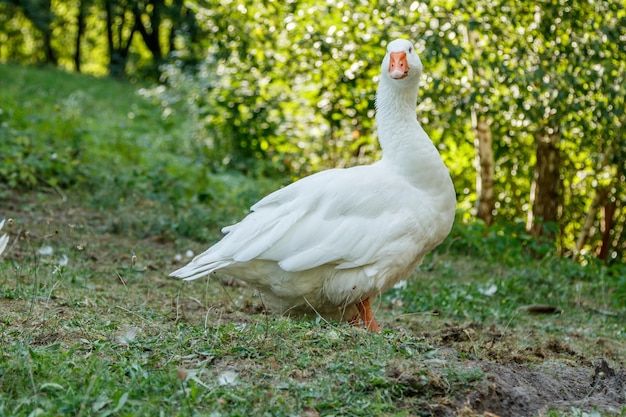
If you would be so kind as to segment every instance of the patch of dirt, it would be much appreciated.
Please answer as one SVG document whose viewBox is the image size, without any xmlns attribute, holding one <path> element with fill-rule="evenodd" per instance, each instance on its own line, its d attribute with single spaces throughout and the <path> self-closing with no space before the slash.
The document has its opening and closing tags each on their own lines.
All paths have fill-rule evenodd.
<svg viewBox="0 0 626 417">
<path fill-rule="evenodd" d="M 486 391 L 477 391 L 470 394 L 464 407 L 475 412 L 484 414 L 489 413 L 503 417 L 514 416 L 530 416 L 545 413 L 550 410 L 569 410 L 573 407 L 583 411 L 597 410 L 606 413 L 619 413 L 626 405 L 626 372 L 624 368 L 613 370 L 603 358 L 594 362 L 594 367 L 573 367 L 554 364 L 546 364 L 536 369 L 526 366 L 506 365 L 484 362 L 478 364 L 485 373 Z"/>
<path fill-rule="evenodd" d="M 421 369 L 392 366 L 386 374 L 398 386 L 402 387 L 400 400 L 412 397 L 416 399 L 412 408 L 420 415 L 442 417 L 463 416 L 516 417 L 545 416 L 551 410 L 570 412 L 574 408 L 584 412 L 598 411 L 606 415 L 618 415 L 626 406 L 626 372 L 625 368 L 613 369 L 604 359 L 598 359 L 593 366 L 569 366 L 558 362 L 550 361 L 538 366 L 507 364 L 485 361 L 466 361 L 454 363 L 453 367 L 470 375 L 475 375 L 479 379 L 462 383 L 450 379 L 450 361 L 437 367 L 434 362 Z"/>
<path fill-rule="evenodd" d="M 387 370 L 387 377 L 400 387 L 401 396 L 399 402 L 409 398 L 412 404 L 406 407 L 420 412 L 414 415 L 444 417 L 460 416 L 469 417 L 479 416 L 504 417 L 545 416 L 552 410 L 571 412 L 572 408 L 585 412 L 598 411 L 606 415 L 620 415 L 626 408 L 626 370 L 621 361 L 606 357 L 616 366 L 612 368 L 604 358 L 593 360 L 559 339 L 533 340 L 525 346 L 512 344 L 496 327 L 486 327 L 476 323 L 463 325 L 447 325 L 439 330 L 424 332 L 425 339 L 437 346 L 437 358 L 422 360 L 417 367 L 414 362 L 390 364 Z"/>
</svg>

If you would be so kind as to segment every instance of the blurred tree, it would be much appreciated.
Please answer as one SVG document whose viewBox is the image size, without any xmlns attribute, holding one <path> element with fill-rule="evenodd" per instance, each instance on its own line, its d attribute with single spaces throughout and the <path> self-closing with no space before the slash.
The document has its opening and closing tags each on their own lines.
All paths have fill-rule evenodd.
<svg viewBox="0 0 626 417">
<path fill-rule="evenodd" d="M 131 13 L 131 8 L 134 0 L 104 0 L 104 4 L 106 20 L 106 32 L 109 55 L 109 75 L 115 78 L 122 78 L 126 73 L 126 65 L 128 60 L 133 38 L 137 29 L 134 16 Z"/>
<path fill-rule="evenodd" d="M 82 59 L 81 52 L 82 48 L 81 47 L 87 25 L 87 18 L 89 7 L 89 5 L 92 0 L 79 0 L 78 5 L 78 9 L 76 19 L 76 25 L 77 27 L 75 39 L 74 62 L 74 67 L 77 72 L 81 72 L 81 65 Z"/>
<path fill-rule="evenodd" d="M 42 50 L 44 54 L 44 61 L 46 64 L 57 65 L 58 63 L 57 54 L 52 46 L 53 32 L 53 26 L 52 24 L 55 19 L 55 15 L 51 7 L 51 0 L 2 0 L 1 3 L 6 3 L 18 9 L 22 12 L 24 17 L 30 21 L 35 29 L 39 32 L 41 36 Z"/>
<path fill-rule="evenodd" d="M 154 76 L 158 79 L 160 68 L 169 58 L 181 59 L 182 57 L 177 50 L 188 49 L 194 42 L 198 42 L 197 31 L 197 24 L 193 15 L 182 0 L 133 0 L 128 5 L 134 17 L 134 27 L 142 37 L 143 43 L 151 55 L 151 62 L 145 66 L 149 71 L 144 75 Z M 184 54 L 189 51 L 180 51 Z M 196 56 L 192 61 L 198 60 Z M 187 59 L 191 58 L 187 53 Z"/>
<path fill-rule="evenodd" d="M 160 65 L 163 60 L 164 53 L 161 46 L 161 34 L 164 8 L 165 8 L 164 0 L 152 0 L 142 1 L 140 0 L 131 2 L 131 7 L 135 21 L 135 27 L 141 35 L 146 46 L 151 53 L 156 65 Z"/>
</svg>

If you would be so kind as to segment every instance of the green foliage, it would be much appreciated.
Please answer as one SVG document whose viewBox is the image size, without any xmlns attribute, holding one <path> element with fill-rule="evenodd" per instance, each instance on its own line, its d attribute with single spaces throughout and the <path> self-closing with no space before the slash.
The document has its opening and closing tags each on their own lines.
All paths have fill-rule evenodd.
<svg viewBox="0 0 626 417">
<path fill-rule="evenodd" d="M 425 64 L 424 83 L 418 106 L 419 117 L 441 150 L 459 193 L 459 208 L 470 211 L 476 198 L 473 138 L 469 117 L 472 112 L 488 119 L 494 136 L 496 204 L 496 220 L 515 224 L 532 210 L 531 185 L 535 160 L 535 143 L 548 131 L 559 131 L 563 161 L 560 167 L 563 212 L 557 223 L 542 226 L 560 231 L 557 250 L 564 253 L 572 250 L 599 183 L 610 188 L 609 197 L 621 207 L 626 198 L 621 186 L 623 159 L 610 152 L 614 164 L 597 164 L 621 135 L 613 127 L 623 125 L 622 63 L 614 58 L 626 52 L 611 40 L 624 15 L 623 9 L 612 3 L 582 6 L 562 14 L 559 7 L 543 4 L 534 9 L 476 2 L 475 13 L 470 14 L 450 3 L 425 8 L 415 3 L 393 7 L 380 3 L 373 7 L 346 3 L 331 7 L 313 2 L 302 4 L 272 4 L 267 9 L 230 3 L 208 10 L 200 2 L 194 7 L 205 17 L 199 21 L 206 31 L 216 34 L 204 62 L 195 71 L 181 65 L 169 67 L 167 81 L 169 88 L 157 90 L 166 103 L 171 96 L 190 104 L 207 159 L 246 172 L 270 175 L 294 173 L 300 175 L 328 167 L 371 162 L 378 156 L 373 121 L 373 94 L 378 73 L 379 51 L 390 37 L 413 34 Z M 585 51 L 596 51 L 601 63 L 589 68 L 585 62 Z M 612 258 L 620 258 L 622 230 L 618 227 Z M 555 13 L 568 27 L 549 25 Z M 589 246 L 598 246 L 601 235 L 596 233 Z M 368 16 L 368 25 L 357 24 Z M 611 16 L 601 24 L 599 16 Z M 259 21 L 269 30 L 259 28 Z"/>
<path fill-rule="evenodd" d="M 198 44 L 201 37 L 195 19 L 195 14 L 188 9 L 185 2 L 177 0 L 116 0 L 30 1 L 6 0 L 0 2 L 0 37 L 2 44 L 0 51 L 0 60 L 25 64 L 43 63 L 60 66 L 65 69 L 99 75 L 107 74 L 121 78 L 128 76 L 156 80 L 159 75 L 159 66 L 171 56 L 193 62 L 201 49 Z"/>
<path fill-rule="evenodd" d="M 111 232 L 130 233 L 138 238 L 161 236 L 171 240 L 176 235 L 202 240 L 216 237 L 220 227 L 238 221 L 260 197 L 279 187 L 284 182 L 274 179 L 261 179 L 254 181 L 238 173 L 216 174 L 192 141 L 185 138 L 193 133 L 188 129 L 183 115 L 173 103 L 171 114 L 165 113 L 149 99 L 142 97 L 132 85 L 55 71 L 0 65 L 0 100 L 1 105 L 0 122 L 6 128 L 0 129 L 0 188 L 21 189 L 53 187 L 60 193 L 90 190 L 92 196 L 84 202 L 92 207 L 104 210 L 122 209 L 119 215 L 111 219 L 107 227 Z M 159 204 L 161 211 L 159 218 L 137 216 L 155 204 Z M 118 103 L 119 97 L 124 97 L 123 103 Z"/>
<path fill-rule="evenodd" d="M 0 33 L 6 41 L 0 49 L 0 59 L 30 63 L 57 59 L 61 67 L 72 68 L 79 36 L 78 11 L 85 13 L 84 71 L 102 74 L 115 53 L 123 55 L 127 75 L 135 79 L 160 74 L 160 86 L 142 89 L 142 95 L 163 108 L 159 117 L 128 89 L 122 97 L 132 97 L 123 125 L 107 127 L 107 134 L 92 134 L 83 121 L 87 96 L 61 97 L 56 114 L 27 115 L 31 100 L 20 101 L 19 83 L 5 95 L 10 105 L 0 116 L 9 127 L 2 134 L 11 167 L 3 167 L 2 176 L 14 186 L 46 183 L 59 188 L 91 181 L 106 170 L 96 162 L 105 158 L 117 165 L 133 165 L 140 176 L 166 175 L 161 184 L 180 184 L 169 199 L 193 198 L 211 173 L 236 170 L 252 177 L 295 178 L 332 166 L 349 166 L 373 161 L 379 156 L 374 123 L 374 97 L 381 53 L 388 39 L 400 36 L 412 38 L 421 54 L 425 69 L 418 107 L 419 117 L 450 169 L 459 197 L 459 208 L 470 213 L 477 200 L 473 118 L 488 120 L 495 159 L 495 219 L 497 223 L 539 223 L 532 207 L 543 202 L 531 199 L 533 179 L 557 181 L 559 209 L 552 228 L 558 254 L 584 256 L 597 254 L 609 262 L 621 262 L 625 257 L 626 148 L 623 141 L 626 51 L 622 28 L 626 25 L 626 12 L 621 2 L 570 3 L 559 1 L 531 5 L 476 0 L 467 5 L 442 0 L 427 4 L 411 1 L 365 3 L 352 0 L 331 5 L 318 1 L 245 3 L 237 2 L 163 1 L 121 2 L 0 3 Z M 538 178 L 536 146 L 551 137 L 560 156 L 557 178 Z M 101 17 L 115 3 L 111 39 Z M 78 98 L 76 114 L 60 103 Z M 538 242 L 538 253 L 550 250 L 547 242 Z M 47 137 L 37 126 L 50 127 Z M 191 181 L 198 184 L 195 190 L 186 189 Z M 188 176 L 186 167 L 193 167 L 195 174 Z M 148 133 L 150 123 L 159 130 Z M 138 183 L 127 177 L 123 183 Z M 100 146 L 105 139 L 111 146 Z"/>
<path fill-rule="evenodd" d="M 500 223 L 487 227 L 483 222 L 464 215 L 468 213 L 459 212 L 459 218 L 470 218 L 468 222 L 459 221 L 454 225 L 449 240 L 449 249 L 462 255 L 487 257 L 489 259 L 511 265 L 528 256 L 533 256 L 541 259 L 556 255 L 552 242 L 539 240 L 529 234 L 524 223 L 520 221 L 513 223 Z M 548 224 L 544 227 L 554 227 L 554 225 Z"/>
</svg>

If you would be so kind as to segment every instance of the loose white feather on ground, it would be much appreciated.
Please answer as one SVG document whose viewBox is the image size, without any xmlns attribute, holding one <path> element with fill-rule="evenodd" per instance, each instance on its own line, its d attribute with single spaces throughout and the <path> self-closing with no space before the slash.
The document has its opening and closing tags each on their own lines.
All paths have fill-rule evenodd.
<svg viewBox="0 0 626 417">
<path fill-rule="evenodd" d="M 2 234 L 4 235 L 0 236 L 0 256 L 4 252 L 8 244 L 9 240 L 9 238 L 7 234 Z M 0 220 L 0 229 L 1 231 L 4 225 L 5 221 L 4 218 L 1 222 Z"/>
</svg>

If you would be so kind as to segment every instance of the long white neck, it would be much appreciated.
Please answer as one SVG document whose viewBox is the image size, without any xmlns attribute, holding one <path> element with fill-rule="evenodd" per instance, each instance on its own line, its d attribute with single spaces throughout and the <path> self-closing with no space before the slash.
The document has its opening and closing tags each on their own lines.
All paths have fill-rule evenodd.
<svg viewBox="0 0 626 417">
<path fill-rule="evenodd" d="M 417 119 L 415 110 L 419 86 L 417 80 L 393 80 L 382 76 L 378 88 L 376 98 L 378 137 L 383 153 L 381 163 L 386 165 L 392 170 L 405 177 L 418 188 L 427 188 L 440 186 L 444 183 L 451 185 L 448 169 L 443 163 L 437 150 Z"/>
</svg>

